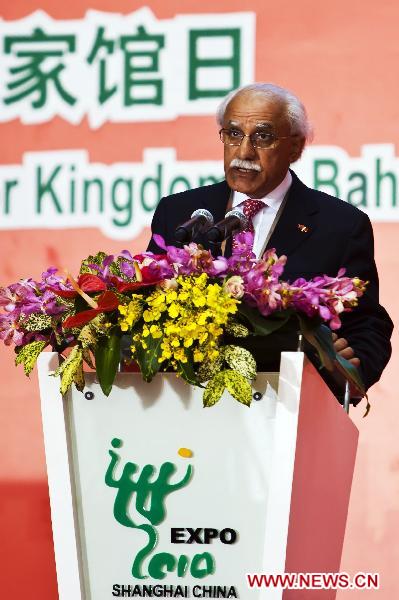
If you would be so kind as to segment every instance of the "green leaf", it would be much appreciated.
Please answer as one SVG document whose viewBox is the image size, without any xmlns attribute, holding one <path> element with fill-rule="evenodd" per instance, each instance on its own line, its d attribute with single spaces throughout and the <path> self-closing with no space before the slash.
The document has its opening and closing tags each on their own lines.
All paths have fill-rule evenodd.
<svg viewBox="0 0 399 600">
<path fill-rule="evenodd" d="M 209 380 L 203 395 L 203 407 L 210 407 L 216 404 L 220 399 L 223 393 L 226 386 L 225 383 L 225 371 L 221 371 L 214 376 L 211 380 Z"/>
<path fill-rule="evenodd" d="M 366 401 L 367 401 L 365 413 L 364 412 L 363 418 L 367 417 L 370 411 L 371 407 L 367 394 L 365 394 Z"/>
<path fill-rule="evenodd" d="M 189 358 L 186 363 L 180 362 L 182 361 L 177 361 L 179 372 L 184 380 L 188 383 L 199 387 L 203 387 L 200 382 L 194 370 L 192 361 Z"/>
<path fill-rule="evenodd" d="M 102 390 L 107 397 L 111 391 L 112 387 L 117 371 L 120 360 L 120 348 L 121 340 L 120 333 L 115 329 L 110 331 L 109 335 L 100 339 L 94 351 L 97 376 Z"/>
<path fill-rule="evenodd" d="M 318 352 L 322 366 L 331 372 L 334 370 L 334 362 L 337 356 L 334 348 L 331 330 L 326 325 L 322 324 L 317 320 L 311 319 L 303 315 L 298 315 L 301 331 L 308 342 L 314 346 Z"/>
<path fill-rule="evenodd" d="M 335 368 L 342 373 L 346 380 L 360 392 L 367 400 L 366 412 L 364 416 L 367 416 L 370 406 L 365 389 L 364 383 L 357 368 L 345 358 L 336 353 L 332 337 L 332 331 L 325 324 L 315 324 L 314 320 L 298 315 L 302 332 L 308 341 L 317 349 L 322 366 L 326 367 L 331 372 Z"/>
<path fill-rule="evenodd" d="M 245 317 L 252 327 L 253 331 L 256 335 L 266 336 L 281 328 L 290 318 L 293 314 L 293 311 L 289 309 L 273 313 L 267 317 L 263 317 L 256 309 L 242 303 L 238 307 L 238 312 Z"/>
<path fill-rule="evenodd" d="M 256 379 L 257 369 L 256 362 L 252 354 L 246 349 L 239 346 L 231 345 L 226 345 L 224 356 L 226 361 L 230 368 L 239 373 L 247 379 Z"/>
<path fill-rule="evenodd" d="M 252 399 L 252 389 L 248 379 L 236 371 L 232 370 L 227 370 L 223 373 L 225 374 L 224 378 L 225 384 L 227 389 L 234 398 L 239 402 L 247 406 L 250 406 Z"/>
<path fill-rule="evenodd" d="M 136 352 L 134 353 L 134 357 L 138 363 L 142 374 L 145 381 L 150 382 L 161 367 L 161 363 L 157 360 L 162 356 L 162 350 L 161 345 L 163 337 L 154 339 L 150 334 L 145 340 L 147 347 L 146 349 L 143 348 L 140 342 L 136 344 Z"/>
<path fill-rule="evenodd" d="M 366 417 L 369 413 L 371 407 L 365 388 L 364 383 L 357 368 L 351 363 L 348 360 L 337 354 L 336 355 L 336 366 L 338 370 L 342 373 L 349 383 L 357 389 L 366 400 L 367 403 L 365 413 L 362 417 Z"/>
<path fill-rule="evenodd" d="M 75 379 L 76 374 L 82 367 L 83 358 L 82 353 L 82 349 L 78 346 L 74 346 L 72 350 L 68 356 L 54 372 L 54 376 L 61 376 L 61 381 L 60 392 L 63 396 L 68 391 Z"/>
<path fill-rule="evenodd" d="M 349 361 L 338 354 L 337 353 L 335 359 L 337 368 L 344 376 L 348 381 L 351 384 L 364 396 L 366 393 L 363 381 L 357 368 L 351 363 Z"/>
<path fill-rule="evenodd" d="M 17 355 L 15 359 L 15 364 L 18 365 L 22 363 L 24 367 L 24 372 L 28 377 L 34 366 L 39 355 L 47 345 L 47 341 L 34 341 L 24 346 L 19 350 Z"/>
</svg>

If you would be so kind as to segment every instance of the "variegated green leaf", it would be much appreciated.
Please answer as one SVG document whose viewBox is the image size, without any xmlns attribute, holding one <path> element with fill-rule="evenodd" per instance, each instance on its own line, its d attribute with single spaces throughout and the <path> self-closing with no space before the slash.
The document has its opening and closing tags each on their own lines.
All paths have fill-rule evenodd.
<svg viewBox="0 0 399 600">
<path fill-rule="evenodd" d="M 99 252 L 95 255 L 90 255 L 85 259 L 81 262 L 80 274 L 84 274 L 88 273 L 97 275 L 99 273 L 94 269 L 89 265 L 93 264 L 98 265 L 102 265 L 103 261 L 107 255 L 105 252 Z"/>
<path fill-rule="evenodd" d="M 225 387 L 225 371 L 220 371 L 209 381 L 204 392 L 203 397 L 203 406 L 208 407 L 212 406 L 217 403 L 220 399 L 224 391 Z"/>
<path fill-rule="evenodd" d="M 131 299 L 131 297 L 119 292 L 115 290 L 113 290 L 113 292 L 118 299 L 120 304 L 122 305 L 126 305 L 130 303 Z"/>
<path fill-rule="evenodd" d="M 90 324 L 96 333 L 101 335 L 108 334 L 109 326 L 108 318 L 107 317 L 105 313 L 99 313 L 95 318 L 90 321 Z"/>
<path fill-rule="evenodd" d="M 86 363 L 91 369 L 95 369 L 95 367 L 91 356 L 90 351 L 88 348 L 84 348 L 82 351 L 82 353 L 83 359 Z"/>
<path fill-rule="evenodd" d="M 134 261 L 120 256 L 114 261 L 109 265 L 109 269 L 112 274 L 127 282 L 135 281 Z M 125 274 L 121 267 L 122 263 L 128 263 L 132 268 L 133 277 L 130 277 Z"/>
<path fill-rule="evenodd" d="M 57 345 L 60 346 L 63 344 L 64 340 L 63 334 L 59 332 L 57 325 L 57 321 L 53 316 L 51 326 L 54 334 Z M 65 318 L 64 316 L 63 314 L 63 318 Z"/>
<path fill-rule="evenodd" d="M 70 299 L 61 297 L 62 296 L 57 296 L 57 304 L 64 306 L 70 309 L 71 311 L 74 307 L 74 301 Z M 64 313 L 63 316 L 67 315 L 69 313 Z"/>
<path fill-rule="evenodd" d="M 77 345 L 72 351 L 67 360 L 68 362 L 61 375 L 61 381 L 60 392 L 64 396 L 71 386 L 82 367 L 82 351 Z M 73 355 L 71 359 L 69 358 Z"/>
<path fill-rule="evenodd" d="M 79 334 L 78 339 L 84 349 L 90 347 L 94 347 L 96 344 L 99 335 L 95 328 L 91 323 L 87 323 L 89 324 L 84 325 Z"/>
<path fill-rule="evenodd" d="M 113 261 L 109 266 L 109 272 L 113 275 L 119 278 L 123 278 L 124 280 L 125 276 L 124 274 L 121 270 L 120 265 L 121 264 L 119 260 L 115 261 Z"/>
<path fill-rule="evenodd" d="M 73 380 L 77 389 L 82 392 L 85 386 L 85 381 L 83 367 L 83 361 L 82 361 L 76 370 Z"/>
<path fill-rule="evenodd" d="M 67 359 L 63 360 L 62 361 L 56 369 L 52 375 L 56 377 L 61 375 L 65 367 L 66 367 L 67 361 L 69 357 Z M 72 352 L 71 354 L 68 356 L 71 356 Z"/>
<path fill-rule="evenodd" d="M 228 322 L 225 327 L 226 334 L 227 333 L 238 338 L 243 338 L 248 337 L 250 333 L 248 328 L 244 325 L 240 323 L 233 321 L 232 322 Z"/>
<path fill-rule="evenodd" d="M 224 359 L 224 351 L 221 347 L 220 353 L 217 359 L 213 361 L 205 361 L 202 363 L 200 365 L 197 372 L 198 381 L 202 383 L 203 382 L 208 381 L 214 377 L 218 373 L 221 371 Z"/>
<path fill-rule="evenodd" d="M 226 388 L 235 399 L 246 406 L 250 406 L 252 399 L 252 389 L 250 384 L 246 378 L 242 375 L 236 371 L 232 370 L 226 370 L 224 373 L 224 379 Z"/>
<path fill-rule="evenodd" d="M 56 370 L 54 373 L 54 376 L 61 376 L 61 382 L 60 391 L 63 396 L 67 392 L 73 382 L 75 378 L 76 373 L 81 366 L 83 359 L 82 350 L 79 346 L 75 346 L 67 357 Z"/>
<path fill-rule="evenodd" d="M 15 360 L 15 365 L 23 364 L 26 376 L 30 374 L 34 366 L 39 355 L 43 350 L 48 343 L 45 341 L 35 341 L 26 345 L 19 350 Z"/>
<path fill-rule="evenodd" d="M 249 351 L 239 346 L 231 345 L 226 345 L 224 355 L 225 359 L 230 368 L 239 373 L 248 379 L 256 379 L 257 368 L 255 359 Z"/>
<path fill-rule="evenodd" d="M 50 328 L 52 324 L 52 320 L 50 316 L 46 315 L 43 313 L 32 313 L 27 319 L 23 321 L 23 327 L 26 331 L 30 332 L 41 331 Z"/>
</svg>

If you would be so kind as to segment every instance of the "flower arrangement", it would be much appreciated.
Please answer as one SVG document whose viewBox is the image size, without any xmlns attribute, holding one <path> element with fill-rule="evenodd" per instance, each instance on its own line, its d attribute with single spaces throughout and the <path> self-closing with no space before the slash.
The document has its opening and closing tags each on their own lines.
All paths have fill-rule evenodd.
<svg viewBox="0 0 399 600">
<path fill-rule="evenodd" d="M 352 384 L 364 395 L 364 388 L 357 371 L 350 363 L 335 353 L 330 331 L 340 327 L 340 314 L 355 308 L 367 285 L 359 279 L 345 277 L 343 268 L 336 277 L 320 276 L 308 281 L 302 278 L 290 283 L 281 279 L 286 261 L 286 256 L 277 257 L 273 249 L 269 250 L 258 260 L 252 252 L 252 234 L 245 233 L 238 235 L 238 242 L 230 258 L 212 256 L 210 252 L 193 243 L 181 249 L 166 245 L 160 236 L 154 236 L 165 254 L 155 255 L 148 252 L 133 256 L 126 250 L 111 256 L 100 252 L 83 260 L 77 280 L 69 273 L 58 274 L 54 267 L 43 273 L 40 282 L 27 279 L 0 289 L 0 337 L 6 345 L 15 344 L 16 364 L 23 364 L 26 375 L 31 373 L 38 356 L 47 346 L 64 356 L 55 374 L 61 378 L 61 391 L 64 395 L 73 383 L 80 391 L 85 387 L 84 366 L 95 369 L 103 392 L 109 395 L 120 363 L 122 336 L 129 336 L 130 359 L 137 363 L 145 380 L 150 381 L 158 371 L 171 369 L 191 384 L 204 387 L 204 406 L 213 406 L 226 388 L 237 401 L 250 405 L 252 396 L 250 381 L 256 377 L 256 362 L 250 351 L 240 346 L 240 339 L 253 335 L 268 335 L 295 317 L 304 336 L 317 348 L 322 364 L 328 368 L 338 367 Z M 225 342 L 225 333 L 235 340 L 232 345 Z"/>
</svg>

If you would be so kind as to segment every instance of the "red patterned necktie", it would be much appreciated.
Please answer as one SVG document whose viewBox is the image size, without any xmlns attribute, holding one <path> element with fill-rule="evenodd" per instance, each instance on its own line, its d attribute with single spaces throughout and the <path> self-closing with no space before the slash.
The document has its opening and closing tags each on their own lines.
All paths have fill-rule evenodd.
<svg viewBox="0 0 399 600">
<path fill-rule="evenodd" d="M 239 233 L 254 232 L 253 222 L 253 218 L 260 210 L 266 206 L 266 205 L 263 201 L 255 199 L 247 199 L 238 206 L 242 207 L 243 214 L 247 217 L 248 221 L 248 227 Z M 238 244 L 237 243 L 236 236 L 233 236 L 232 247 L 236 248 Z"/>
</svg>

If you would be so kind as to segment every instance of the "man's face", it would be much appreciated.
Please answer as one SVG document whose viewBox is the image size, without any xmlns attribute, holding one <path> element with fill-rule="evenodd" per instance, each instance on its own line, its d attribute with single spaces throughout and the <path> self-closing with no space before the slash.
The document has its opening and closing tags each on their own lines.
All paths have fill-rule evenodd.
<svg viewBox="0 0 399 600">
<path fill-rule="evenodd" d="M 281 183 L 285 176 L 290 164 L 299 158 L 304 144 L 304 139 L 299 136 L 293 136 L 286 139 L 279 139 L 273 148 L 254 148 L 249 137 L 244 137 L 240 146 L 224 145 L 224 167 L 226 179 L 230 188 L 243 193 L 253 198 L 261 198 L 265 196 Z M 283 136 L 290 136 L 290 125 L 285 113 L 285 109 L 280 102 L 266 99 L 260 95 L 256 95 L 249 91 L 240 93 L 227 105 L 222 128 L 237 129 L 248 135 L 258 132 L 273 133 L 278 137 Z M 253 168 L 249 169 L 231 166 L 233 159 L 248 161 Z"/>
</svg>

